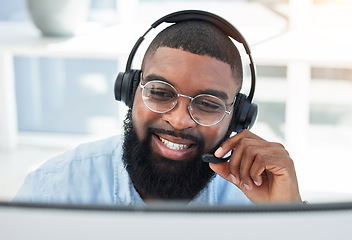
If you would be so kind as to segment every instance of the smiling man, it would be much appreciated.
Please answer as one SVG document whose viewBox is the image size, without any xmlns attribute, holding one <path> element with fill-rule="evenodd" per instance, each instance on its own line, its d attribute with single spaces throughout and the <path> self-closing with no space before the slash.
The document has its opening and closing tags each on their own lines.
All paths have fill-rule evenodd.
<svg viewBox="0 0 352 240">
<path fill-rule="evenodd" d="M 124 125 L 124 135 L 86 144 L 52 159 L 29 175 L 14 201 L 28 201 L 50 203 L 119 204 L 144 204 L 151 201 L 182 200 L 194 204 L 245 204 L 271 202 L 296 202 L 301 201 L 293 162 L 288 153 L 281 144 L 269 142 L 245 129 L 231 137 L 233 129 L 231 121 L 237 109 L 236 100 L 242 85 L 242 66 L 240 54 L 230 38 L 220 29 L 208 21 L 198 20 L 188 20 L 179 22 L 165 29 L 156 36 L 145 53 L 141 69 L 138 73 L 131 101 Z M 234 150 L 229 161 L 216 164 L 203 162 L 202 154 L 211 153 L 220 158 L 227 154 L 230 150 Z"/>
<path fill-rule="evenodd" d="M 130 175 L 135 186 L 142 196 L 145 192 L 147 197 L 174 199 L 191 199 L 202 190 L 213 176 L 213 172 L 206 163 L 202 162 L 201 155 L 206 152 L 214 152 L 224 138 L 228 137 L 228 130 L 231 114 L 225 114 L 225 109 L 232 109 L 239 82 L 234 80 L 230 66 L 222 61 L 206 55 L 198 55 L 179 48 L 165 47 L 158 47 L 153 53 L 147 54 L 143 66 L 140 86 L 136 91 L 132 111 L 132 116 L 128 118 L 130 125 L 126 133 L 127 139 L 125 143 L 125 161 Z M 186 23 L 176 26 L 181 30 L 192 27 L 196 30 L 204 23 Z M 217 121 L 222 120 L 212 126 L 201 126 L 212 119 L 218 115 Z M 179 35 L 175 29 L 170 29 L 174 34 Z M 187 96 L 198 96 L 193 99 Z M 140 145 L 133 144 L 142 141 Z M 155 93 L 151 91 L 160 91 Z M 131 138 L 127 137 L 131 134 Z"/>
</svg>

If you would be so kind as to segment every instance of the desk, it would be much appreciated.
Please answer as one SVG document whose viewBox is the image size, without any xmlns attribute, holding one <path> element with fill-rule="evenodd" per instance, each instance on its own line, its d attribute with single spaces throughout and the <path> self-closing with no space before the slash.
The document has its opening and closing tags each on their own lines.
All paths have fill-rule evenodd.
<svg viewBox="0 0 352 240">
<path fill-rule="evenodd" d="M 128 25 L 118 25 L 103 27 L 89 26 L 82 30 L 77 36 L 70 38 L 43 38 L 30 22 L 0 23 L 0 82 L 0 148 L 7 149 L 15 149 L 17 142 L 17 122 L 13 58 L 17 56 L 34 56 L 72 58 L 89 58 L 122 59 L 123 64 L 135 40 L 147 29 L 147 25 L 142 24 Z M 305 29 L 288 32 L 263 43 L 251 47 L 254 60 L 257 64 L 288 66 L 287 76 L 288 92 L 286 103 L 286 144 L 293 147 L 298 148 L 305 145 L 304 140 L 309 121 L 309 92 L 310 72 L 311 66 L 322 66 L 352 68 L 352 37 L 347 35 L 344 29 Z M 247 41 L 252 44 L 259 35 L 255 28 L 245 33 Z M 123 70 L 125 66 L 117 66 L 117 72 Z"/>
</svg>

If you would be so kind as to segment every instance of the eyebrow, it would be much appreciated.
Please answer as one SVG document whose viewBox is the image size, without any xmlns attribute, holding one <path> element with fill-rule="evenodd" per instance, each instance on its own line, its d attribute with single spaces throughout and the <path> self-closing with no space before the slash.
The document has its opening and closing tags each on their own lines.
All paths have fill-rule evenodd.
<svg viewBox="0 0 352 240">
<path fill-rule="evenodd" d="M 209 89 L 203 89 L 199 91 L 197 95 L 202 94 L 207 94 L 212 95 L 224 100 L 228 100 L 229 98 L 228 94 L 223 91 L 207 88 Z M 145 76 L 142 74 L 142 79 L 143 79 L 147 82 L 154 80 L 158 80 L 166 82 L 173 86 L 173 84 L 165 78 L 161 76 L 154 74 L 152 74 Z"/>
<path fill-rule="evenodd" d="M 163 77 L 158 75 L 152 74 L 145 76 L 142 74 L 142 79 L 143 79 L 147 82 L 155 80 L 160 80 L 168 83 L 172 85 L 173 85 L 173 84 L 169 82 L 166 78 Z"/>
</svg>

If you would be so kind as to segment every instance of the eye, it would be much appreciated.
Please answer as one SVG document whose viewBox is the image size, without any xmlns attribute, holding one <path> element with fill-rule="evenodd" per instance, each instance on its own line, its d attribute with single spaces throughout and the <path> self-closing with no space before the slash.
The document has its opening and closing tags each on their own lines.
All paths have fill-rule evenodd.
<svg viewBox="0 0 352 240">
<path fill-rule="evenodd" d="M 199 97 L 193 100 L 193 106 L 197 109 L 204 112 L 211 113 L 218 113 L 223 111 L 225 109 L 219 100 L 215 98 L 211 98 Z"/>
<path fill-rule="evenodd" d="M 152 87 L 154 88 L 148 88 L 146 89 L 148 93 L 147 96 L 152 100 L 160 102 L 166 102 L 173 101 L 175 96 L 174 92 L 168 89 L 162 88 Z"/>
</svg>

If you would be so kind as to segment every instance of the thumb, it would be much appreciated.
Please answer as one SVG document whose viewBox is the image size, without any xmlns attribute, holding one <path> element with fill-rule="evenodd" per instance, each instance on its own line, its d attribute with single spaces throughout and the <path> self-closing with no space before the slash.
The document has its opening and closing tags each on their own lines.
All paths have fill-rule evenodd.
<svg viewBox="0 0 352 240">
<path fill-rule="evenodd" d="M 238 179 L 233 175 L 231 173 L 229 169 L 229 163 L 227 162 L 223 162 L 225 163 L 220 163 L 216 164 L 212 163 L 209 163 L 209 167 L 216 173 L 221 177 L 237 186 L 237 187 L 247 195 L 249 190 L 247 189 L 243 183 L 243 182 Z"/>
<path fill-rule="evenodd" d="M 209 162 L 209 167 L 216 173 L 220 176 L 228 181 L 232 182 L 232 183 L 236 185 L 240 182 L 230 173 L 229 166 L 229 162 L 224 162 L 220 163 L 216 163 L 218 164 L 210 163 Z"/>
</svg>

